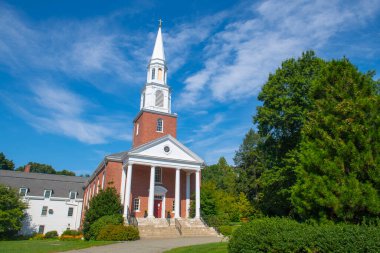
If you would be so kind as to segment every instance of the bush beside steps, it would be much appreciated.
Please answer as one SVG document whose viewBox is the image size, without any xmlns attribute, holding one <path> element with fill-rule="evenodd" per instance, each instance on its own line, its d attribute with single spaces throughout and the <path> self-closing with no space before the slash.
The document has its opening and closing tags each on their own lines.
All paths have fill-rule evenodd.
<svg viewBox="0 0 380 253">
<path fill-rule="evenodd" d="M 111 224 L 103 227 L 100 231 L 96 239 L 98 240 L 109 241 L 126 241 L 137 240 L 140 238 L 138 229 L 132 226 L 125 226 L 121 224 L 117 225 L 113 225 Z"/>
</svg>

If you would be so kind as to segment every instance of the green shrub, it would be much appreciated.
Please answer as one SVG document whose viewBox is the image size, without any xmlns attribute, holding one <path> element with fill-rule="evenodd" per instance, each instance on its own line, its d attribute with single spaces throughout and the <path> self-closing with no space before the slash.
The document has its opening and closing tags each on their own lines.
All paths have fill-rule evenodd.
<svg viewBox="0 0 380 253">
<path fill-rule="evenodd" d="M 88 239 L 95 240 L 97 237 L 102 228 L 103 228 L 107 225 L 116 225 L 123 224 L 123 218 L 121 214 L 117 214 L 115 215 L 107 215 L 102 217 L 97 220 L 90 226 L 90 230 L 89 231 L 85 237 L 88 241 Z"/>
<path fill-rule="evenodd" d="M 232 226 L 220 226 L 217 230 L 222 234 L 225 236 L 230 236 L 232 233 Z"/>
<path fill-rule="evenodd" d="M 58 236 L 58 235 L 57 231 L 53 230 L 55 231 L 50 231 L 46 233 L 45 232 L 45 237 L 46 239 L 53 238 L 57 238 Z"/>
<path fill-rule="evenodd" d="M 44 240 L 45 238 L 44 234 L 36 234 L 32 237 L 28 239 L 30 240 Z"/>
<path fill-rule="evenodd" d="M 97 237 L 97 240 L 112 241 L 126 241 L 135 240 L 139 239 L 139 233 L 138 229 L 132 226 L 126 226 L 122 225 L 118 224 L 120 225 L 107 225 L 103 228 L 100 231 Z"/>
<path fill-rule="evenodd" d="M 64 235 L 77 236 L 83 234 L 79 231 L 75 230 L 68 230 L 70 229 L 66 230 L 61 234 Z"/>
<path fill-rule="evenodd" d="M 248 223 L 243 225 L 233 233 L 228 246 L 230 253 L 251 252 L 374 252 L 380 252 L 380 226 L 366 226 L 339 224 L 312 225 L 303 223 L 299 223 L 293 220 L 277 218 L 265 218 Z"/>
<path fill-rule="evenodd" d="M 230 221 L 228 216 L 226 215 L 217 215 L 219 216 L 213 215 L 209 215 L 211 216 L 202 216 L 202 217 L 208 226 L 213 227 L 219 227 L 224 225 L 228 225 Z"/>
</svg>

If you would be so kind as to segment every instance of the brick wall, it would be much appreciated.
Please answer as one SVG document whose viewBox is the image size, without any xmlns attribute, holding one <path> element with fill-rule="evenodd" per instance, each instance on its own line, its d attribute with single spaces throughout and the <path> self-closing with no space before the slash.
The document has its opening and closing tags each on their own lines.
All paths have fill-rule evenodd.
<svg viewBox="0 0 380 253">
<path fill-rule="evenodd" d="M 151 141 L 169 134 L 176 138 L 177 117 L 173 115 L 173 116 L 143 111 L 139 118 L 138 117 L 134 123 L 133 142 L 133 147 L 135 147 Z M 163 132 L 157 132 L 156 127 L 157 121 L 159 118 L 163 119 Z M 137 123 L 139 126 L 139 132 L 137 136 L 136 133 Z"/>
</svg>

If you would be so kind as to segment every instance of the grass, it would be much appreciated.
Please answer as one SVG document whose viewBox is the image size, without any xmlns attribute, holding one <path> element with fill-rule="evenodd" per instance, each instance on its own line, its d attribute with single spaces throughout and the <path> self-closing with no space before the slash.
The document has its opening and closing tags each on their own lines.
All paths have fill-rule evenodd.
<svg viewBox="0 0 380 253">
<path fill-rule="evenodd" d="M 49 240 L 20 240 L 18 241 L 0 241 L 0 253 L 49 253 L 77 249 L 81 249 L 90 247 L 95 246 L 105 245 L 115 243 L 108 241 L 71 241 Z"/>
<path fill-rule="evenodd" d="M 172 249 L 168 251 L 165 251 L 165 253 L 226 253 L 228 252 L 227 247 L 228 243 L 226 242 L 220 242 L 218 243 L 213 243 L 198 245 L 183 247 Z"/>
</svg>

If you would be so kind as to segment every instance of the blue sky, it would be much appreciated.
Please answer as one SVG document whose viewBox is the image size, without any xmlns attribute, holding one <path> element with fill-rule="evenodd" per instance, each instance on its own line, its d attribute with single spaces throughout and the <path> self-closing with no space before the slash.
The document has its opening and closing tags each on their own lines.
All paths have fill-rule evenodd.
<svg viewBox="0 0 380 253">
<path fill-rule="evenodd" d="M 380 1 L 267 1 L 263 2 L 239 1 L 65 1 L 0 1 L 0 150 L 19 167 L 30 161 L 50 164 L 58 170 L 69 169 L 79 174 L 92 172 L 105 155 L 131 149 L 132 120 L 139 111 L 140 91 L 145 83 L 146 67 L 153 49 L 159 18 L 163 19 L 163 36 L 168 69 L 168 82 L 173 90 L 173 112 L 178 113 L 178 139 L 211 164 L 224 155 L 230 162 L 248 129 L 253 126 L 252 119 L 258 105 L 257 95 L 269 74 L 274 72 L 286 58 L 301 56 L 302 51 L 314 49 L 319 57 L 327 59 L 347 57 L 362 71 L 375 70 L 380 73 Z"/>
</svg>

